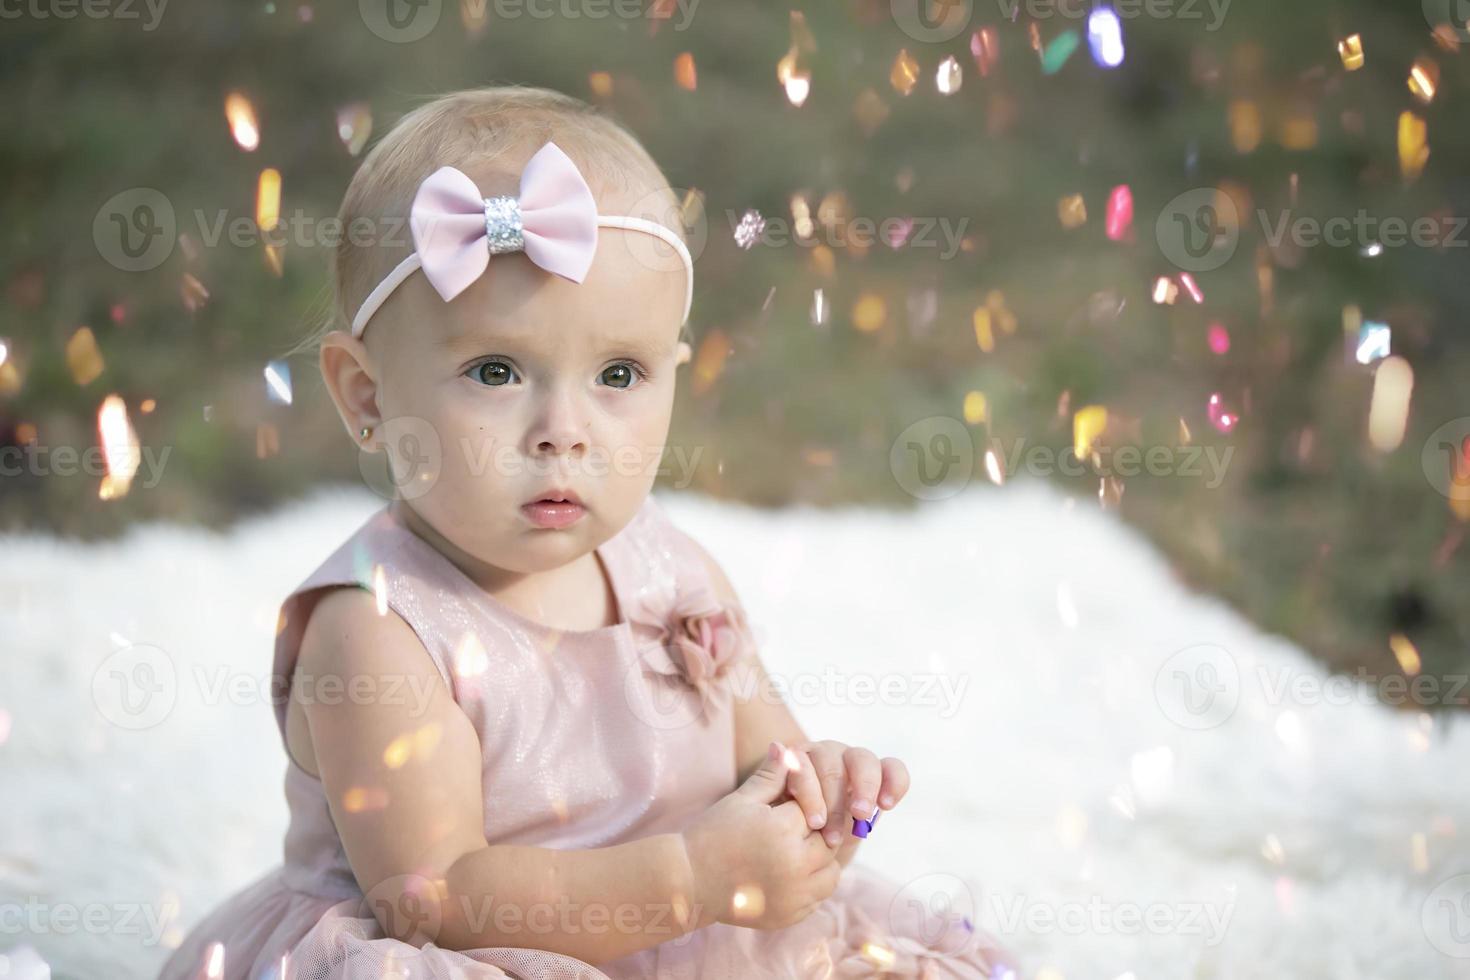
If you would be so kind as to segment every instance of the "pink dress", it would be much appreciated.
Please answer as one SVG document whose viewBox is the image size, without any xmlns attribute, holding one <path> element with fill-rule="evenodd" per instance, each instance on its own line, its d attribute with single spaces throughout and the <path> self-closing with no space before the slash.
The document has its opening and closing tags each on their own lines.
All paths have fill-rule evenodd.
<svg viewBox="0 0 1470 980">
<path fill-rule="evenodd" d="M 530 620 L 489 596 L 385 508 L 375 514 L 285 599 L 274 657 L 276 717 L 285 740 L 286 693 L 306 620 L 322 589 L 341 586 L 371 588 L 381 568 L 388 606 L 414 629 L 477 732 L 482 750 L 486 841 L 562 849 L 601 847 L 677 830 L 736 786 L 731 696 L 718 682 L 697 686 L 666 626 L 681 624 L 691 596 L 709 596 L 708 569 L 651 495 L 629 524 L 597 550 L 619 603 L 619 624 L 589 631 L 560 631 Z M 1015 979 L 1014 959 L 993 938 L 957 918 L 918 920 L 914 902 L 900 900 L 898 885 L 852 861 L 834 895 L 803 920 L 780 931 L 718 923 L 597 967 L 571 957 L 531 948 L 497 947 L 456 951 L 387 938 L 368 910 L 334 826 L 322 783 L 288 758 L 284 785 L 290 813 L 282 863 L 232 896 L 191 930 L 164 966 L 159 980 L 330 980 L 428 980 L 623 978 L 810 978 L 887 976 Z"/>
</svg>

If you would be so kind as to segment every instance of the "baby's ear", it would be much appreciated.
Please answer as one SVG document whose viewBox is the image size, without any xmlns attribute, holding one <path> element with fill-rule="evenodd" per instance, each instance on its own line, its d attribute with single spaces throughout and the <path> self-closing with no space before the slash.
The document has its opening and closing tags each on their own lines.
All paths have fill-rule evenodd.
<svg viewBox="0 0 1470 980">
<path fill-rule="evenodd" d="M 383 421 L 377 405 L 377 385 L 371 359 L 362 340 L 339 329 L 324 336 L 319 355 L 319 365 L 328 391 L 350 436 L 360 445 L 371 449 L 371 435 L 365 436 L 361 432 L 365 427 L 369 432 Z"/>
<path fill-rule="evenodd" d="M 686 342 L 680 341 L 677 346 L 676 351 L 676 366 L 688 362 L 692 356 L 692 350 L 690 345 Z"/>
</svg>

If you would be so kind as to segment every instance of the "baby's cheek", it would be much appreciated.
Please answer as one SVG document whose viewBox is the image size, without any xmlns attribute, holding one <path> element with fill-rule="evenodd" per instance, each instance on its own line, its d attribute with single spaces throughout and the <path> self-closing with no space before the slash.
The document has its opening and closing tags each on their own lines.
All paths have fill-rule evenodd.
<svg viewBox="0 0 1470 980">
<path fill-rule="evenodd" d="M 594 429 L 588 454 L 584 461 L 588 477 L 597 480 L 636 486 L 644 485 L 644 477 L 656 477 L 664 447 L 655 430 L 629 423 L 625 420 L 604 418 L 601 424 Z"/>
<path fill-rule="evenodd" d="M 508 512 L 521 502 L 517 496 L 535 480 L 511 444 L 488 429 L 477 427 L 440 426 L 439 431 L 439 465 L 430 488 L 413 502 L 429 518 L 463 528 L 490 528 L 507 519 L 502 512 Z"/>
<path fill-rule="evenodd" d="M 463 483 L 474 481 L 490 481 L 500 487 L 523 486 L 528 482 L 526 469 L 516 450 L 515 444 L 502 433 L 487 425 L 468 425 L 464 426 L 451 426 L 446 429 L 446 471 Z M 489 492 L 494 488 L 482 488 L 480 492 Z"/>
</svg>

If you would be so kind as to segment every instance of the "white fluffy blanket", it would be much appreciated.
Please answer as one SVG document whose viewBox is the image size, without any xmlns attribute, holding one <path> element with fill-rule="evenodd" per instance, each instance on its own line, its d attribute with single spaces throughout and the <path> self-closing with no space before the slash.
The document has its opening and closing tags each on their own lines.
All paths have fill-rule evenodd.
<svg viewBox="0 0 1470 980">
<path fill-rule="evenodd" d="M 1029 978 L 1442 978 L 1470 976 L 1470 875 L 1470 795 L 1463 777 L 1470 741 L 1463 727 L 1376 705 L 1356 686 L 1331 682 L 1300 649 L 1258 630 L 1218 602 L 1187 592 L 1156 553 L 1111 515 L 1034 483 L 972 490 L 909 515 L 870 509 L 766 511 L 660 492 L 667 510 L 720 560 L 748 606 L 770 671 L 786 681 L 805 730 L 903 758 L 914 777 L 910 797 L 878 825 L 858 859 L 903 881 L 939 915 L 962 910 L 1021 954 Z M 220 535 L 168 525 L 141 527 L 116 544 L 83 546 L 35 536 L 0 539 L 0 949 L 31 943 L 61 978 L 149 978 L 184 931 L 218 901 L 277 862 L 286 816 L 281 788 L 284 760 L 266 697 L 277 602 L 381 502 L 360 490 L 329 491 Z M 120 702 L 121 678 L 156 695 L 148 701 Z M 146 671 L 159 662 L 172 664 L 171 678 Z"/>
</svg>

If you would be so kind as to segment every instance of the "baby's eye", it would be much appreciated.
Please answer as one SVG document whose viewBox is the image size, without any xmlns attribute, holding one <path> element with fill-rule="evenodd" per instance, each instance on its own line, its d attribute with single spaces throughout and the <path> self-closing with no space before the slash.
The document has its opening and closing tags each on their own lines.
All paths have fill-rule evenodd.
<svg viewBox="0 0 1470 980">
<path fill-rule="evenodd" d="M 464 373 L 471 379 L 488 386 L 498 386 L 509 384 L 515 376 L 514 370 L 505 361 L 491 360 L 473 366 Z"/>
<path fill-rule="evenodd" d="M 611 387 L 624 389 L 629 388 L 644 377 L 642 371 L 635 365 L 626 361 L 608 366 L 600 375 L 601 382 Z"/>
</svg>

